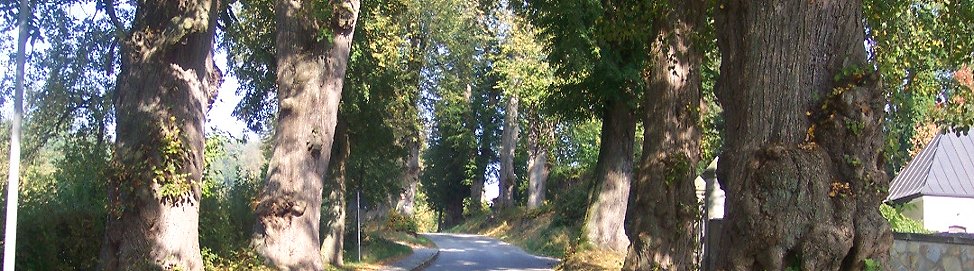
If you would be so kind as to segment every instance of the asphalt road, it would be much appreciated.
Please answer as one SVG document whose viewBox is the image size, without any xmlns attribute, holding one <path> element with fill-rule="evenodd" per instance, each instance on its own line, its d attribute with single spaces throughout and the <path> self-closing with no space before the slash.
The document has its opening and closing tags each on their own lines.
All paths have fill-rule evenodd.
<svg viewBox="0 0 974 271">
<path fill-rule="evenodd" d="M 433 271 L 495 271 L 518 270 L 531 271 L 550 270 L 558 263 L 557 259 L 532 255 L 517 247 L 489 237 L 478 235 L 456 234 L 424 234 L 435 243 L 441 249 L 438 258 L 424 270 Z"/>
</svg>

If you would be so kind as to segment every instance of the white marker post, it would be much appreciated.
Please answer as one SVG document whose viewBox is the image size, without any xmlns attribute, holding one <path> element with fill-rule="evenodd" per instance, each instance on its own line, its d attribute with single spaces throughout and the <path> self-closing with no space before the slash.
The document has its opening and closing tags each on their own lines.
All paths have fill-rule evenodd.
<svg viewBox="0 0 974 271">
<path fill-rule="evenodd" d="M 361 207 L 360 198 L 361 190 L 357 190 L 356 199 L 357 204 L 356 204 L 357 234 L 357 261 L 361 263 L 362 262 L 361 241 L 361 215 L 360 217 Z"/>
</svg>

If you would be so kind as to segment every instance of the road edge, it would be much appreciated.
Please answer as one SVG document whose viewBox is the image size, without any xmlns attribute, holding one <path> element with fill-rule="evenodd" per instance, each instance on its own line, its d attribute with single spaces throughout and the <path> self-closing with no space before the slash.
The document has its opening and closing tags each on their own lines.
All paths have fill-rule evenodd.
<svg viewBox="0 0 974 271">
<path fill-rule="evenodd" d="M 429 255 L 419 260 L 409 259 L 417 256 L 416 247 L 412 247 L 412 253 L 408 256 L 390 265 L 386 265 L 379 270 L 384 271 L 418 271 L 423 269 L 429 266 L 434 261 L 437 259 L 440 253 L 440 249 L 434 244 L 433 247 L 425 248 L 420 249 L 428 249 L 432 251 Z M 406 266 L 396 266 L 396 265 L 404 264 Z M 416 263 L 409 263 L 412 261 L 416 261 Z M 423 252 L 424 254 L 427 252 Z"/>
<path fill-rule="evenodd" d="M 434 253 L 428 258 L 417 266 L 409 270 L 410 271 L 417 271 L 425 269 L 427 267 L 433 263 L 438 257 L 440 253 L 440 249 L 435 247 L 432 249 L 435 249 Z"/>
</svg>

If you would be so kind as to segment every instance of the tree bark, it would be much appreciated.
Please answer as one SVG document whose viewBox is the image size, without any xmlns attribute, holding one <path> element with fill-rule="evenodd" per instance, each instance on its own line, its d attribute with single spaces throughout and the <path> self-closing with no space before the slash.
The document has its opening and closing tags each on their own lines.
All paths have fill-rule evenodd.
<svg viewBox="0 0 974 271">
<path fill-rule="evenodd" d="M 473 176 L 473 180 L 471 184 L 470 195 L 471 200 L 476 203 L 483 203 L 485 199 L 484 198 L 484 183 L 485 185 L 484 171 L 478 169 L 477 175 Z"/>
<path fill-rule="evenodd" d="M 497 203 L 499 209 L 504 209 L 514 207 L 513 195 L 514 185 L 516 181 L 516 176 L 514 170 L 514 163 L 515 149 L 519 134 L 518 99 L 516 95 L 512 94 L 509 98 L 506 107 L 504 125 L 501 141 L 499 192 Z"/>
<path fill-rule="evenodd" d="M 315 1 L 289 1 L 279 0 L 276 4 L 276 36 L 277 76 L 279 112 L 275 130 L 275 144 L 264 187 L 258 199 L 255 213 L 257 220 L 252 242 L 258 253 L 271 265 L 281 270 L 323 270 L 319 251 L 319 224 L 323 180 L 329 164 L 336 125 L 338 109 L 353 34 L 359 8 L 359 0 L 330 1 L 323 7 Z M 322 18 L 322 8 L 331 10 L 329 18 Z"/>
<path fill-rule="evenodd" d="M 329 173 L 323 185 L 324 197 L 322 219 L 322 242 L 320 248 L 321 256 L 324 262 L 336 266 L 343 266 L 343 246 L 346 215 L 346 203 L 345 198 L 347 174 L 347 163 L 350 153 L 350 146 L 347 121 L 342 117 L 343 113 L 340 112 L 337 120 L 334 143 L 332 150 L 332 156 L 328 169 Z"/>
<path fill-rule="evenodd" d="M 109 182 L 109 216 L 106 223 L 106 234 L 100 257 L 100 270 L 136 270 L 159 269 L 203 270 L 198 236 L 199 206 L 203 164 L 205 112 L 222 79 L 213 62 L 211 55 L 216 14 L 221 6 L 221 1 L 198 1 L 145 2 L 138 6 L 131 32 L 121 42 L 122 64 L 114 100 L 116 111 L 116 142 Z"/>
<path fill-rule="evenodd" d="M 545 200 L 546 182 L 549 174 L 549 170 L 547 162 L 548 156 L 548 146 L 546 139 L 549 140 L 553 137 L 551 128 L 535 111 L 533 119 L 535 119 L 530 127 L 528 138 L 528 151 L 529 155 L 528 162 L 529 186 L 528 189 L 528 200 L 527 207 L 530 209 L 535 209 L 541 206 Z"/>
<path fill-rule="evenodd" d="M 420 170 L 420 166 L 419 162 L 420 156 L 420 149 L 421 145 L 418 130 L 416 133 L 408 139 L 407 148 L 409 152 L 406 161 L 406 170 L 402 177 L 402 182 L 403 192 L 399 194 L 399 198 L 395 206 L 398 213 L 405 216 L 413 216 L 415 209 L 415 199 L 417 186 L 419 182 Z"/>
<path fill-rule="evenodd" d="M 885 265 L 892 240 L 888 224 L 879 212 L 879 207 L 887 192 L 889 181 L 883 171 L 882 158 L 884 97 L 863 45 L 864 35 L 863 1 L 788 1 L 733 0 L 721 2 L 716 20 L 719 46 L 723 58 L 716 93 L 724 106 L 727 125 L 724 151 L 719 161 L 718 178 L 726 193 L 726 213 L 721 242 L 735 245 L 733 249 L 723 249 L 717 254 L 718 270 L 782 270 L 786 268 L 805 270 L 862 270 L 867 261 Z"/>
<path fill-rule="evenodd" d="M 629 242 L 623 227 L 628 201 L 632 172 L 633 146 L 635 130 L 635 117 L 627 101 L 617 99 L 609 102 L 603 117 L 602 129 L 600 137 L 601 143 L 596 169 L 595 181 L 584 225 L 584 231 L 587 241 L 600 248 L 612 250 L 618 252 L 625 252 Z"/>
<path fill-rule="evenodd" d="M 700 132 L 698 128 L 701 82 L 700 67 L 704 53 L 696 41 L 704 24 L 705 1 L 671 1 L 671 9 L 655 22 L 657 33 L 651 48 L 651 60 L 646 79 L 647 88 L 643 100 L 645 112 L 643 116 L 644 130 L 643 151 L 636 179 L 632 184 L 633 192 L 627 217 L 628 232 L 631 243 L 623 270 L 695 270 L 694 253 L 698 247 L 697 234 L 699 211 L 695 190 L 696 166 L 700 158 Z"/>
</svg>

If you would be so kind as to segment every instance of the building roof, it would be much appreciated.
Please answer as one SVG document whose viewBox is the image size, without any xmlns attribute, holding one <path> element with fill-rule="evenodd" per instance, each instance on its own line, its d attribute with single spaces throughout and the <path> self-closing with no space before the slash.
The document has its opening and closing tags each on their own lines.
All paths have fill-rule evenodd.
<svg viewBox="0 0 974 271">
<path fill-rule="evenodd" d="M 931 141 L 892 181 L 888 201 L 905 202 L 920 196 L 935 196 L 969 198 L 974 198 L 974 135 L 959 135 L 953 132 L 936 135 Z"/>
</svg>

